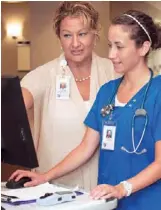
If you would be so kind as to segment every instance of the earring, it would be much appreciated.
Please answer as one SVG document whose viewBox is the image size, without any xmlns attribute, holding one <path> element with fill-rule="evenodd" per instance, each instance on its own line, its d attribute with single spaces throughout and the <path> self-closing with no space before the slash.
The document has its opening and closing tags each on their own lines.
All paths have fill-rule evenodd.
<svg viewBox="0 0 161 210">
<path fill-rule="evenodd" d="M 62 52 L 63 50 L 62 46 L 61 45 L 60 48 Z"/>
</svg>

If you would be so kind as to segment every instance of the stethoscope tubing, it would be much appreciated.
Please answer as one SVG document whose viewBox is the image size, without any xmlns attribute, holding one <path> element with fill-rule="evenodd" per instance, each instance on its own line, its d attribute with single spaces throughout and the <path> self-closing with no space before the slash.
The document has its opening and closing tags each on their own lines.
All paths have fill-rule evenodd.
<svg viewBox="0 0 161 210">
<path fill-rule="evenodd" d="M 142 154 L 148 151 L 144 148 L 139 153 L 138 150 L 143 140 L 147 126 L 148 122 L 148 115 L 145 109 L 144 108 L 145 102 L 147 98 L 147 94 L 151 84 L 153 76 L 153 73 L 151 69 L 150 70 L 150 74 L 151 72 L 150 78 L 145 91 L 142 103 L 140 108 L 137 109 L 134 114 L 132 120 L 132 141 L 133 151 L 131 151 L 127 150 L 123 145 L 120 149 L 130 154 L 132 154 L 134 153 L 138 155 Z M 144 127 L 142 132 L 141 137 L 137 145 L 135 145 L 135 121 L 137 117 L 141 117 L 139 116 L 145 117 L 145 122 Z M 103 117 L 104 117 L 109 114 L 110 114 L 111 110 L 112 112 L 114 108 L 114 105 L 111 104 L 113 100 L 113 99 L 116 95 L 119 87 L 123 79 L 123 76 L 120 82 L 110 100 L 110 103 L 108 105 L 101 109 L 101 113 Z M 108 114 L 107 110 L 109 106 L 109 113 Z M 110 109 L 111 105 L 112 107 L 112 109 Z"/>
</svg>

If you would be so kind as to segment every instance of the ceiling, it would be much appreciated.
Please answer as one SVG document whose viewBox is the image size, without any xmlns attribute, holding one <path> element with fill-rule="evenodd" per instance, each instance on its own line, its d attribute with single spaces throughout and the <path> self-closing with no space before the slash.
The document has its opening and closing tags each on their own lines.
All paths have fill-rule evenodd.
<svg viewBox="0 0 161 210">
<path fill-rule="evenodd" d="M 15 1 L 17 0 L 4 1 L 2 0 L 1 2 L 10 3 L 14 3 L 25 2 L 23 1 Z"/>
<path fill-rule="evenodd" d="M 149 4 L 155 8 L 161 11 L 161 1 L 144 1 Z M 19 1 L 14 0 L 4 1 L 3 0 L 0 2 L 12 3 L 25 2 L 25 0 Z"/>
</svg>

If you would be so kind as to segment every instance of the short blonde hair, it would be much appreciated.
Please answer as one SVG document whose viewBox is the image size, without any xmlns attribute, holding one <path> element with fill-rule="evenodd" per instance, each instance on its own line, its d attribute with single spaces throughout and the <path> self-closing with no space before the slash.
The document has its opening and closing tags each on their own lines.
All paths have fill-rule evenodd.
<svg viewBox="0 0 161 210">
<path fill-rule="evenodd" d="M 63 2 L 62 2 L 56 12 L 56 14 L 54 20 L 54 26 L 55 32 L 58 37 L 60 37 L 60 26 L 61 22 L 65 17 L 69 17 L 69 16 L 73 17 L 77 17 L 82 16 L 86 22 L 87 21 L 89 24 L 91 29 L 97 32 L 96 33 L 98 36 L 99 26 L 99 15 L 98 13 L 90 3 L 85 1 L 65 1 Z"/>
</svg>

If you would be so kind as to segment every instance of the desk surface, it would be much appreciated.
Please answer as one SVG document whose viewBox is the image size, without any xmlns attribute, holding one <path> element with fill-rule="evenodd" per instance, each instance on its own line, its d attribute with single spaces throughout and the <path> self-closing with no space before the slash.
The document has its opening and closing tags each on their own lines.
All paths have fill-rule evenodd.
<svg viewBox="0 0 161 210">
<path fill-rule="evenodd" d="M 14 210 L 54 210 L 52 209 L 57 210 L 112 210 L 116 208 L 117 206 L 117 201 L 116 199 L 108 202 L 106 202 L 103 200 L 98 200 L 96 201 L 91 199 L 88 195 L 89 194 L 83 194 L 85 195 L 78 196 L 76 200 L 71 202 L 64 203 L 52 206 L 46 207 L 40 206 L 35 203 L 31 204 L 25 204 L 17 206 L 10 205 L 5 203 L 2 203 L 2 206 L 7 210 L 9 209 Z M 1 184 L 1 190 L 5 189 L 4 188 L 4 184 L 3 187 Z"/>
</svg>

